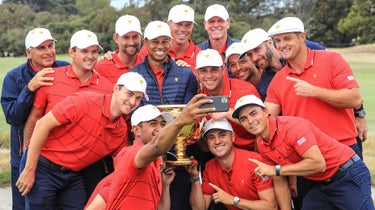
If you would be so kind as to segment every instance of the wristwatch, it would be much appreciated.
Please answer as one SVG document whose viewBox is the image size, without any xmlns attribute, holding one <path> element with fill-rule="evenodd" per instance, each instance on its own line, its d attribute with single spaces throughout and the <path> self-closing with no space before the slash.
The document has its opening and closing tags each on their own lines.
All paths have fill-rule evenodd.
<svg viewBox="0 0 375 210">
<path fill-rule="evenodd" d="M 365 118 L 366 114 L 364 110 L 365 109 L 361 109 L 363 110 L 355 111 L 355 117 L 358 118 Z"/>
<path fill-rule="evenodd" d="M 234 196 L 233 199 L 233 206 L 237 206 L 240 200 L 241 199 L 237 196 Z"/>
<path fill-rule="evenodd" d="M 365 118 L 366 114 L 364 110 L 363 101 L 361 105 L 358 109 L 354 109 L 354 114 L 356 118 Z"/>
<path fill-rule="evenodd" d="M 281 166 L 279 165 L 275 165 L 275 172 L 276 176 L 280 176 L 280 174 Z"/>
</svg>

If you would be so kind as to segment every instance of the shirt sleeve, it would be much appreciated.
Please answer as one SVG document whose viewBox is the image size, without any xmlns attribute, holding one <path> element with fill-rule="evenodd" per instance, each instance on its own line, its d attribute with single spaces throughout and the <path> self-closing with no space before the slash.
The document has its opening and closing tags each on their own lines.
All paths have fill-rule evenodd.
<svg viewBox="0 0 375 210">
<path fill-rule="evenodd" d="M 30 112 L 34 98 L 34 92 L 31 92 L 27 86 L 28 81 L 22 81 L 21 77 L 12 71 L 5 76 L 3 83 L 1 99 L 1 103 L 2 107 L 7 123 L 14 126 L 20 126 L 24 124 Z"/>
</svg>

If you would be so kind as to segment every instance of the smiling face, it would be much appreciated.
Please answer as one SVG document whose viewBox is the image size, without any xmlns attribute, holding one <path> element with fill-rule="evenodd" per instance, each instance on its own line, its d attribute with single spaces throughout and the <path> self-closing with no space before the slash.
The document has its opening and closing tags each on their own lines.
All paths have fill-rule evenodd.
<svg viewBox="0 0 375 210">
<path fill-rule="evenodd" d="M 146 39 L 145 38 L 145 43 L 147 47 L 148 51 L 148 56 L 150 60 L 158 62 L 163 62 L 167 57 L 170 45 L 170 37 L 166 36 L 160 36 L 150 40 Z"/>
<path fill-rule="evenodd" d="M 261 137 L 266 139 L 266 136 L 269 136 L 268 117 L 268 110 L 259 106 L 255 105 L 248 105 L 244 107 L 239 111 L 239 113 L 238 118 L 241 125 L 250 133 L 257 136 L 261 136 Z"/>
<path fill-rule="evenodd" d="M 208 66 L 197 69 L 198 75 L 199 80 L 207 91 L 210 93 L 220 94 L 223 89 L 224 85 L 224 79 L 223 81 L 224 75 L 224 71 L 223 66 L 219 67 L 215 66 Z"/>
<path fill-rule="evenodd" d="M 234 136 L 232 132 L 230 131 L 219 129 L 213 129 L 209 131 L 208 131 L 206 135 L 205 134 L 205 139 L 207 143 L 209 149 L 215 157 L 220 158 L 227 157 L 233 149 Z"/>
<path fill-rule="evenodd" d="M 72 60 L 73 69 L 78 70 L 87 71 L 91 71 L 97 62 L 99 50 L 99 46 L 95 45 L 82 49 L 76 47 L 72 48 L 69 48 L 69 53 L 73 61 Z"/>
<path fill-rule="evenodd" d="M 289 32 L 291 33 L 286 33 L 274 35 L 273 38 L 275 42 L 276 46 L 276 47 L 280 52 L 283 58 L 289 60 L 293 60 L 299 56 L 297 55 L 301 52 L 302 48 L 305 44 L 305 33 L 300 32 L 294 33 L 296 32 Z"/>
<path fill-rule="evenodd" d="M 133 31 L 131 32 L 129 32 L 122 36 L 117 35 L 119 34 L 114 34 L 113 37 L 118 46 L 120 51 L 124 53 L 125 55 L 130 56 L 135 56 L 139 50 L 141 45 L 141 34 L 137 32 Z"/>
<path fill-rule="evenodd" d="M 171 33 L 172 37 L 173 37 L 172 41 L 177 43 L 181 45 L 186 43 L 190 40 L 193 29 L 194 24 L 193 23 L 188 21 L 184 21 L 176 23 L 172 22 L 173 21 L 168 21 L 169 27 L 170 25 Z"/>
<path fill-rule="evenodd" d="M 272 59 L 273 55 L 273 53 L 269 46 L 267 45 L 272 44 L 272 40 L 269 41 L 266 41 L 261 44 L 257 47 L 251 50 L 247 51 L 247 54 L 252 62 L 258 67 L 264 69 L 265 69 L 271 66 Z"/>
<path fill-rule="evenodd" d="M 226 38 L 227 32 L 230 26 L 230 21 L 228 20 L 224 20 L 221 18 L 217 16 L 215 16 L 204 22 L 204 27 L 208 34 L 210 39 L 217 40 L 218 40 Z"/>
<path fill-rule="evenodd" d="M 38 46 L 27 49 L 26 48 L 26 52 L 29 59 L 31 59 L 33 65 L 38 71 L 42 69 L 47 67 L 51 67 L 56 58 L 55 41 L 51 40 L 47 40 L 43 42 Z"/>
<path fill-rule="evenodd" d="M 227 62 L 231 70 L 235 77 L 242 80 L 249 81 L 253 78 L 260 78 L 260 72 L 250 60 L 248 56 L 246 55 L 239 59 L 240 54 L 234 54 L 229 57 Z M 252 84 L 255 85 L 256 87 L 256 84 Z"/>
<path fill-rule="evenodd" d="M 112 116 L 118 116 L 126 114 L 128 114 L 136 109 L 139 105 L 144 95 L 142 92 L 138 91 L 132 91 L 128 90 L 125 86 L 122 86 L 116 85 L 114 89 L 113 97 L 112 99 L 113 103 L 111 103 L 111 112 Z"/>
</svg>

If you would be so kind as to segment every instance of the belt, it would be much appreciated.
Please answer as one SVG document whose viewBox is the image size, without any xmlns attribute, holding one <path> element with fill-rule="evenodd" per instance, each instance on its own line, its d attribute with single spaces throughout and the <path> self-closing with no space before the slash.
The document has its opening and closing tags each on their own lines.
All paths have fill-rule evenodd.
<svg viewBox="0 0 375 210">
<path fill-rule="evenodd" d="M 40 155 L 39 157 L 39 161 L 40 161 L 46 165 L 50 168 L 61 171 L 71 171 L 71 170 L 67 168 L 54 163 L 48 159 Z"/>
<path fill-rule="evenodd" d="M 360 160 L 362 159 L 356 154 L 354 155 L 346 162 L 341 165 L 340 166 L 334 175 L 330 178 L 323 180 L 321 181 L 325 184 L 327 184 L 334 180 L 336 178 L 344 171 Z"/>
</svg>

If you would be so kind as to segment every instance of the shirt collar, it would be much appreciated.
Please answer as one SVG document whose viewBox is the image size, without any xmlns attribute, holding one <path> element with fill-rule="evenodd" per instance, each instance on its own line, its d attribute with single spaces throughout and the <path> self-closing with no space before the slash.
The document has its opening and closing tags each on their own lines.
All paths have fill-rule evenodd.
<svg viewBox="0 0 375 210">
<path fill-rule="evenodd" d="M 315 51 L 308 48 L 307 49 L 308 53 L 307 54 L 307 58 L 303 68 L 301 71 L 302 72 L 297 72 L 297 71 L 289 67 L 289 63 L 287 60 L 286 62 L 288 65 L 284 66 L 288 69 L 289 74 L 294 74 L 298 75 L 303 73 L 303 72 L 307 70 L 311 67 L 313 66 L 315 57 Z"/>
</svg>

